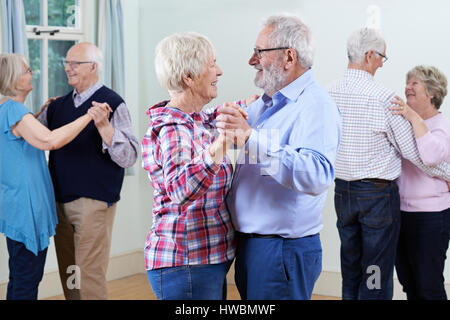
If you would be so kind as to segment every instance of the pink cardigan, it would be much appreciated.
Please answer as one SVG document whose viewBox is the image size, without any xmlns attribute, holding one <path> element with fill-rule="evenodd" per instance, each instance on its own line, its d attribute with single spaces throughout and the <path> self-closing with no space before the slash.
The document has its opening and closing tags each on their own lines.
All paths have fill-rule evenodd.
<svg viewBox="0 0 450 320">
<path fill-rule="evenodd" d="M 401 210 L 411 212 L 435 212 L 444 210 L 450 208 L 450 194 L 448 185 L 443 179 L 429 176 L 406 159 L 402 159 L 402 172 L 397 182 L 399 188 L 401 203 Z M 433 166 L 443 161 L 450 161 L 450 123 L 441 113 L 424 121 L 430 131 L 424 136 L 416 140 L 420 156 L 425 165 Z"/>
</svg>

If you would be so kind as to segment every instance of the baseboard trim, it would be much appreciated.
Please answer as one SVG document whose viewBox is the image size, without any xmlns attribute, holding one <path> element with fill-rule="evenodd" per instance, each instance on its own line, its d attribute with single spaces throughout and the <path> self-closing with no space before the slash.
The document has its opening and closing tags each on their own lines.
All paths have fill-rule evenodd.
<svg viewBox="0 0 450 320">
<path fill-rule="evenodd" d="M 340 272 L 326 271 L 322 271 L 320 276 L 315 285 L 313 292 L 313 294 L 326 296 L 337 297 L 342 298 L 342 278 Z M 402 291 L 402 287 L 397 278 L 394 276 L 394 291 L 393 300 L 406 300 L 406 294 Z M 447 296 L 450 296 L 450 283 L 445 283 L 445 289 L 447 293 Z"/>
<path fill-rule="evenodd" d="M 342 289 L 341 282 L 342 280 L 340 272 L 322 271 L 318 279 L 315 284 L 314 291 L 313 289 L 313 294 L 318 295 L 328 296 L 335 297 L 341 297 L 341 287 Z"/>
<path fill-rule="evenodd" d="M 141 273 L 145 273 L 145 267 L 144 254 L 142 250 L 136 250 L 117 255 L 111 256 L 110 258 L 107 275 L 107 281 L 117 280 L 126 277 Z M 38 299 L 44 299 L 60 295 L 63 293 L 62 287 L 59 276 L 58 269 L 54 270 L 50 270 L 45 273 L 39 287 L 39 292 Z M 0 300 L 6 300 L 7 282 L 0 283 Z"/>
</svg>

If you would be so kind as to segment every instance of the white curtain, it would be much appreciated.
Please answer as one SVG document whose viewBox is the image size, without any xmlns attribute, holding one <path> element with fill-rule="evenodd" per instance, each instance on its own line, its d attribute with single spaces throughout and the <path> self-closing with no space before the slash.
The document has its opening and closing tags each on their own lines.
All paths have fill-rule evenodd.
<svg viewBox="0 0 450 320">
<path fill-rule="evenodd" d="M 98 46 L 104 54 L 104 63 L 102 76 L 104 85 L 110 88 L 125 98 L 125 70 L 124 47 L 124 39 L 123 16 L 121 0 L 98 0 Z M 125 175 L 134 175 L 134 166 L 125 170 Z"/>
<path fill-rule="evenodd" d="M 19 53 L 28 56 L 28 45 L 26 33 L 26 26 L 24 9 L 22 0 L 0 0 L 0 9 L 1 31 L 1 48 L 3 53 Z"/>
<path fill-rule="evenodd" d="M 104 84 L 112 89 L 123 97 L 125 93 L 124 43 L 123 20 L 122 6 L 120 0 L 99 0 L 98 3 L 99 7 L 98 12 L 98 45 L 104 54 L 104 65 L 103 76 Z"/>
<path fill-rule="evenodd" d="M 2 53 L 19 53 L 23 55 L 28 59 L 28 43 L 26 31 L 25 11 L 22 0 L 0 0 L 0 27 L 1 43 L 0 48 Z M 32 106 L 32 91 L 28 96 L 25 104 L 30 110 L 34 112 L 40 108 L 40 106 Z"/>
</svg>

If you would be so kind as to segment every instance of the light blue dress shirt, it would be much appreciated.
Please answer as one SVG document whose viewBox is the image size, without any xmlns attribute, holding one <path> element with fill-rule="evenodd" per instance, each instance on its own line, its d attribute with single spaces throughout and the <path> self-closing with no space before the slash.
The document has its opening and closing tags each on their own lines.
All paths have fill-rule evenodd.
<svg viewBox="0 0 450 320">
<path fill-rule="evenodd" d="M 35 148 L 22 138 L 14 136 L 11 131 L 11 127 L 18 123 L 30 111 L 22 104 L 11 100 L 7 101 L 0 105 L 0 232 L 10 239 L 23 243 L 27 249 L 36 255 L 49 246 L 50 239 L 55 233 L 57 218 L 55 200 L 52 182 L 46 160 L 44 151 Z"/>
<path fill-rule="evenodd" d="M 334 168 L 341 131 L 341 120 L 338 108 L 326 91 L 314 80 L 313 71 L 309 70 L 274 95 L 272 100 L 265 94 L 247 109 L 249 116 L 248 123 L 254 128 L 247 143 L 238 156 L 233 183 L 227 198 L 227 203 L 236 229 L 244 233 L 275 234 L 287 238 L 299 238 L 319 233 L 323 226 L 321 213 L 326 199 L 327 190 L 334 180 Z"/>
</svg>

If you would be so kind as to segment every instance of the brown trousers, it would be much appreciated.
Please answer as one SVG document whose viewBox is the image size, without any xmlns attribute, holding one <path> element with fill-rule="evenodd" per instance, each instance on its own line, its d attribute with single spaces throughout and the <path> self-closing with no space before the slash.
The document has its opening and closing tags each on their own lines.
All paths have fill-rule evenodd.
<svg viewBox="0 0 450 320">
<path fill-rule="evenodd" d="M 65 298 L 69 300 L 104 300 L 108 299 L 106 275 L 109 259 L 112 229 L 116 208 L 116 204 L 108 208 L 106 202 L 85 198 L 81 198 L 68 203 L 57 203 L 58 223 L 54 240 L 55 244 L 60 276 Z"/>
</svg>

